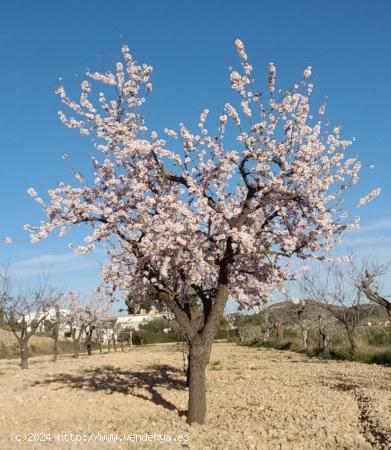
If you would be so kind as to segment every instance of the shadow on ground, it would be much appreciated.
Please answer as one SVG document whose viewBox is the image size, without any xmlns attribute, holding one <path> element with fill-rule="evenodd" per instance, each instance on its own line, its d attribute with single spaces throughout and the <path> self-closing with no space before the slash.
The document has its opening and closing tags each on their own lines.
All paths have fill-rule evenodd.
<svg viewBox="0 0 391 450">
<path fill-rule="evenodd" d="M 109 395 L 116 393 L 120 393 L 126 395 L 131 395 L 146 400 L 171 411 L 177 411 L 180 416 L 185 415 L 185 411 L 178 409 L 174 404 L 167 400 L 158 392 L 157 388 L 162 387 L 169 389 L 184 390 L 186 387 L 182 372 L 176 368 L 168 365 L 154 365 L 147 367 L 143 372 L 126 370 L 108 365 L 102 367 L 93 369 L 87 369 L 78 374 L 61 373 L 41 381 L 34 382 L 33 386 L 56 383 L 59 383 L 74 389 L 81 389 L 94 392 L 103 392 Z M 137 391 L 141 389 L 147 390 L 150 396 Z"/>
</svg>

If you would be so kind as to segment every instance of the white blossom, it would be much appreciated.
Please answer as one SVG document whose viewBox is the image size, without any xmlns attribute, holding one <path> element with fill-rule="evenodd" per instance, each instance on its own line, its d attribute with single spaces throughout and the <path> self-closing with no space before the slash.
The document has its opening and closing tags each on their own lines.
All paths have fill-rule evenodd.
<svg viewBox="0 0 391 450">
<path fill-rule="evenodd" d="M 48 193 L 49 201 L 42 205 L 46 218 L 38 227 L 26 226 L 32 242 L 37 242 L 57 230 L 62 237 L 73 227 L 82 223 L 90 225 L 81 245 L 72 247 L 76 253 L 92 252 L 99 243 L 106 243 L 108 250 L 108 265 L 102 269 L 102 277 L 114 288 L 122 289 L 138 298 L 152 290 L 156 294 L 163 292 L 175 296 L 181 309 L 200 290 L 213 294 L 220 288 L 221 266 L 226 263 L 228 269 L 224 295 L 238 301 L 243 308 L 257 308 L 273 297 L 275 290 L 284 291 L 284 281 L 300 276 L 300 270 L 290 274 L 288 262 L 291 257 L 322 260 L 338 242 L 338 238 L 343 231 L 359 224 L 341 209 L 346 189 L 359 181 L 361 162 L 347 154 L 353 140 L 341 139 L 339 126 L 331 132 L 320 122 L 314 122 L 311 115 L 310 95 L 314 86 L 307 83 L 312 67 L 306 67 L 302 81 L 275 96 L 276 66 L 270 62 L 267 77 L 269 92 L 265 96 L 255 90 L 247 55 L 242 41 L 236 40 L 235 45 L 240 61 L 240 69 L 230 71 L 231 86 L 238 101 L 226 102 L 215 133 L 210 133 L 206 126 L 209 110 L 203 110 L 195 127 L 188 127 L 181 123 L 178 130 L 164 128 L 165 134 L 178 142 L 161 139 L 156 131 L 148 132 L 147 120 L 141 113 L 152 89 L 150 82 L 153 67 L 136 62 L 125 45 L 122 49 L 123 60 L 110 73 L 87 72 L 88 81 L 82 82 L 80 101 L 70 99 L 62 85 L 56 91 L 64 107 L 59 116 L 64 125 L 90 135 L 97 151 L 92 160 L 91 172 L 84 177 L 78 172 L 74 173 L 79 182 L 72 185 L 62 182 Z M 358 202 L 358 207 L 373 199 L 381 190 L 376 189 Z M 29 195 L 41 202 L 34 188 L 29 188 Z M 233 126 L 228 139 L 224 136 L 232 120 Z"/>
<path fill-rule="evenodd" d="M 361 207 L 365 205 L 371 201 L 375 198 L 381 193 L 381 189 L 379 188 L 377 188 L 373 190 L 368 194 L 360 199 L 357 203 L 357 207 Z"/>
</svg>

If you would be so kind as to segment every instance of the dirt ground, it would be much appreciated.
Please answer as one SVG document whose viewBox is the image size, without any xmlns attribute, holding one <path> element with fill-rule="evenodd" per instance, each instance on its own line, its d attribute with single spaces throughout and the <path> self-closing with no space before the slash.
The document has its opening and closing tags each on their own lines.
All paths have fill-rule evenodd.
<svg viewBox="0 0 391 450">
<path fill-rule="evenodd" d="M 31 359 L 30 369 L 21 372 L 17 360 L 0 360 L 0 449 L 133 449 L 149 448 L 232 449 L 294 449 L 391 449 L 391 368 L 355 363 L 322 361 L 308 358 L 295 353 L 264 349 L 251 349 L 229 344 L 217 343 L 214 348 L 207 375 L 208 391 L 208 416 L 206 425 L 187 426 L 185 419 L 187 393 L 182 372 L 182 353 L 176 345 L 162 345 L 139 348 L 135 347 L 124 353 L 96 354 L 90 357 L 82 356 L 78 361 L 64 355 L 55 365 L 46 357 Z"/>
</svg>

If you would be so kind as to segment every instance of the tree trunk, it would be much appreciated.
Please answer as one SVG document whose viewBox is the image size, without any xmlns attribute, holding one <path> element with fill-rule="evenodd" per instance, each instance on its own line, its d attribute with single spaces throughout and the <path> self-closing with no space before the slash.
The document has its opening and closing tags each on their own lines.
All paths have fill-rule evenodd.
<svg viewBox="0 0 391 450">
<path fill-rule="evenodd" d="M 331 341 L 332 337 L 325 332 L 321 330 L 319 332 L 319 344 L 320 342 L 319 348 L 319 352 L 323 352 L 326 351 Z"/>
<path fill-rule="evenodd" d="M 28 350 L 27 341 L 21 341 L 20 344 L 20 349 L 21 365 L 21 369 L 27 369 L 28 367 Z"/>
<path fill-rule="evenodd" d="M 87 354 L 89 357 L 92 353 L 92 340 L 93 334 L 95 327 L 94 327 L 90 325 L 89 326 L 86 332 L 86 346 Z"/>
<path fill-rule="evenodd" d="M 347 325 L 346 330 L 350 346 L 350 352 L 352 356 L 355 356 L 357 352 L 357 347 L 354 334 L 354 330 L 351 330 Z"/>
<path fill-rule="evenodd" d="M 56 362 L 58 357 L 58 337 L 54 339 L 53 350 L 53 362 Z"/>
<path fill-rule="evenodd" d="M 185 347 L 183 347 L 182 351 L 183 363 L 183 367 L 184 373 L 186 377 L 186 386 L 189 387 L 190 381 L 190 363 L 189 346 L 189 342 L 185 340 Z"/>
<path fill-rule="evenodd" d="M 186 386 L 189 387 L 190 385 L 190 355 L 188 351 L 186 357 L 187 358 L 186 373 Z"/>
<path fill-rule="evenodd" d="M 199 342 L 190 342 L 189 349 L 189 364 L 188 368 L 189 388 L 189 400 L 187 421 L 190 425 L 195 422 L 200 424 L 204 423 L 206 416 L 206 367 L 208 363 L 210 352 L 206 349 L 209 347 Z"/>
<path fill-rule="evenodd" d="M 283 332 L 281 324 L 277 323 L 274 324 L 276 334 L 278 341 L 282 341 L 283 337 Z"/>
<path fill-rule="evenodd" d="M 72 324 L 71 327 L 71 333 L 73 344 L 73 358 L 76 358 L 76 360 L 79 356 L 79 343 L 81 336 L 83 332 L 83 328 L 80 329 L 78 333 L 77 334 L 76 328 L 72 327 Z"/>
<path fill-rule="evenodd" d="M 77 340 L 74 340 L 73 343 L 73 357 L 77 359 L 79 356 L 79 344 Z"/>
<path fill-rule="evenodd" d="M 302 328 L 302 332 L 303 344 L 305 350 L 308 350 L 308 330 L 306 328 Z"/>
<path fill-rule="evenodd" d="M 319 335 L 319 352 L 321 353 L 325 351 L 326 349 L 326 335 L 324 333 L 320 332 Z"/>
</svg>

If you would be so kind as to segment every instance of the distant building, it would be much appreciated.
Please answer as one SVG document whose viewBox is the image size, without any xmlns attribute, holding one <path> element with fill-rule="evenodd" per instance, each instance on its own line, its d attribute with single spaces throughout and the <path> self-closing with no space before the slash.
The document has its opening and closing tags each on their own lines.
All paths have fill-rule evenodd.
<svg viewBox="0 0 391 450">
<path fill-rule="evenodd" d="M 31 326 L 33 322 L 37 320 L 41 320 L 43 316 L 47 316 L 44 318 L 46 319 L 41 321 L 37 329 L 37 333 L 45 333 L 45 321 L 55 322 L 57 313 L 55 308 L 52 308 L 48 311 L 22 315 L 17 319 L 19 323 L 24 319 L 27 324 L 27 332 L 31 331 Z M 64 324 L 61 324 L 59 332 L 59 338 L 62 339 L 64 338 L 64 334 L 68 326 Z M 69 310 L 63 309 L 59 310 L 61 317 L 65 317 L 70 314 Z"/>
<path fill-rule="evenodd" d="M 103 319 L 103 329 L 101 335 L 101 342 L 106 345 L 110 339 L 111 341 L 113 336 L 117 342 L 121 332 L 127 332 L 132 333 L 140 330 L 140 325 L 145 325 L 153 320 L 166 318 L 167 316 L 160 313 L 153 306 L 150 311 L 147 313 L 145 309 L 141 309 L 138 314 L 134 314 L 115 316 L 108 316 Z"/>
<path fill-rule="evenodd" d="M 153 306 L 147 314 L 146 309 L 142 309 L 136 314 L 107 316 L 101 319 L 101 326 L 96 328 L 97 335 L 96 337 L 102 344 L 106 345 L 113 340 L 113 335 L 116 342 L 117 342 L 121 332 L 129 332 L 130 339 L 133 332 L 139 331 L 140 325 L 144 325 L 156 319 L 172 319 L 172 315 L 169 313 L 164 314 L 157 311 Z M 71 330 L 70 326 L 66 321 L 66 317 L 70 314 L 69 310 L 64 309 L 60 309 L 60 313 L 63 319 L 59 329 L 59 340 L 71 340 Z M 45 332 L 45 321 L 56 322 L 56 311 L 54 308 L 49 311 L 45 320 L 40 325 L 37 331 L 39 333 Z M 42 313 L 27 315 L 26 314 L 25 319 L 28 325 L 34 320 L 41 317 L 46 313 Z M 32 326 L 28 326 L 28 330 L 30 330 Z M 85 339 L 82 336 L 82 341 Z"/>
</svg>

